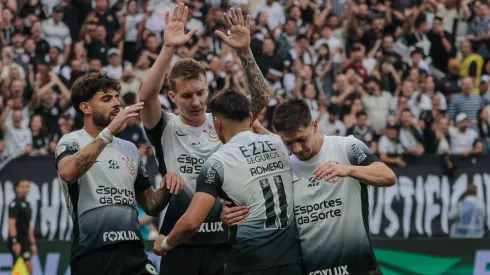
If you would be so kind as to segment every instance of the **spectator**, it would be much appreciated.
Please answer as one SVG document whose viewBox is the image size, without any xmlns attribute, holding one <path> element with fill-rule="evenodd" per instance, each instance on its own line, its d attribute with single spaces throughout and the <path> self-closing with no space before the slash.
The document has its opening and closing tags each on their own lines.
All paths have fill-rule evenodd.
<svg viewBox="0 0 490 275">
<path fill-rule="evenodd" d="M 67 25 L 62 21 L 63 17 L 63 6 L 58 5 L 53 8 L 52 18 L 43 21 L 42 27 L 44 32 L 44 37 L 51 47 L 56 47 L 61 50 L 64 56 L 63 57 L 61 63 L 64 64 L 66 63 L 71 52 L 71 47 L 72 41 L 70 31 Z"/>
<path fill-rule="evenodd" d="M 266 0 L 266 3 L 262 4 L 263 5 L 258 5 L 254 12 L 253 17 L 253 18 L 257 18 L 258 13 L 264 12 L 268 14 L 268 26 L 271 31 L 280 25 L 285 24 L 286 20 L 285 12 L 283 7 L 282 7 L 280 3 L 273 0 Z"/>
<path fill-rule="evenodd" d="M 464 77 L 461 81 L 461 87 L 462 93 L 455 95 L 452 99 L 449 106 L 448 114 L 451 119 L 455 119 L 459 113 L 465 113 L 468 117 L 472 123 L 476 123 L 477 115 L 477 111 L 483 107 L 484 105 L 483 99 L 478 95 L 473 93 L 473 89 L 474 85 L 472 79 L 469 77 Z"/>
<path fill-rule="evenodd" d="M 39 156 L 39 155 L 43 156 L 47 155 L 48 151 L 49 139 L 44 126 L 43 117 L 39 115 L 32 116 L 30 127 L 32 135 L 32 150 L 30 153 L 31 156 Z"/>
<path fill-rule="evenodd" d="M 401 127 L 399 132 L 399 136 L 400 144 L 406 149 L 405 154 L 407 155 L 420 156 L 424 154 L 424 148 L 423 146 L 424 142 L 423 138 L 423 134 L 421 130 L 414 119 L 412 113 L 409 109 L 402 110 L 401 118 L 400 123 L 401 121 Z"/>
<path fill-rule="evenodd" d="M 48 53 L 50 46 L 48 42 L 44 39 L 43 38 L 43 27 L 41 22 L 37 21 L 32 23 L 31 32 L 31 37 L 34 41 L 36 45 L 36 58 L 40 60 L 44 59 L 45 55 L 48 54 Z"/>
<path fill-rule="evenodd" d="M 321 116 L 318 121 L 319 134 L 330 136 L 332 135 L 341 136 L 345 136 L 346 130 L 344 124 L 339 120 L 341 108 L 337 105 L 331 104 L 327 110 L 328 114 Z"/>
<path fill-rule="evenodd" d="M 466 113 L 461 113 L 456 116 L 455 123 L 456 121 L 456 127 L 452 127 L 449 129 L 450 141 L 450 145 L 451 151 L 453 155 L 458 155 L 463 157 L 467 157 L 470 155 L 480 155 L 483 151 L 483 145 L 479 138 L 478 133 L 473 129 L 469 127 L 471 123 L 470 122 L 468 117 Z"/>
<path fill-rule="evenodd" d="M 464 77 L 469 77 L 473 80 L 474 86 L 474 92 L 478 94 L 478 89 L 480 82 L 480 77 L 482 73 L 484 64 L 484 59 L 479 54 L 473 53 L 472 48 L 471 42 L 467 40 L 460 43 L 460 49 L 462 56 L 461 65 L 462 63 L 460 75 Z"/>
<path fill-rule="evenodd" d="M 452 238 L 481 238 L 484 236 L 485 216 L 485 204 L 477 196 L 477 190 L 476 186 L 469 183 L 467 189 L 462 198 L 454 205 L 452 207 L 448 215 L 448 220 L 455 220 L 451 227 L 450 236 Z"/>
<path fill-rule="evenodd" d="M 381 89 L 380 81 L 377 79 L 372 77 L 367 80 L 366 87 L 367 95 L 362 97 L 362 101 L 366 111 L 369 115 L 373 122 L 373 126 L 377 133 L 381 133 L 386 123 L 393 104 L 393 97 L 389 92 L 383 91 Z"/>
<path fill-rule="evenodd" d="M 352 135 L 366 144 L 370 148 L 371 152 L 377 153 L 377 149 L 376 134 L 373 128 L 367 124 L 368 122 L 368 114 L 363 111 L 359 111 L 361 112 L 356 113 L 356 123 L 346 131 L 346 136 Z"/>
<path fill-rule="evenodd" d="M 5 134 L 6 152 L 8 157 L 15 158 L 21 156 L 25 156 L 29 154 L 32 149 L 32 138 L 31 131 L 26 126 L 22 125 L 23 115 L 22 111 L 17 109 L 13 111 L 11 119 L 7 120 L 8 114 L 13 103 L 14 102 L 10 101 L 3 111 L 0 117 L 0 128 Z"/>
<path fill-rule="evenodd" d="M 109 76 L 116 79 L 121 79 L 123 75 L 124 71 L 122 64 L 122 59 L 119 50 L 115 48 L 112 48 L 107 52 L 109 64 L 102 69 L 103 72 L 104 70 L 107 74 Z"/>
<path fill-rule="evenodd" d="M 477 126 L 479 137 L 479 138 L 482 142 L 484 146 L 484 152 L 487 153 L 490 149 L 490 127 L 488 111 L 485 109 L 481 109 L 478 111 L 477 118 Z"/>
<path fill-rule="evenodd" d="M 138 54 L 138 40 L 142 35 L 138 26 L 142 21 L 145 14 L 138 12 L 138 2 L 135 0 L 131 0 L 127 2 L 127 10 L 125 14 L 123 14 L 121 23 L 123 31 L 124 39 L 124 48 L 123 55 L 124 59 L 134 64 L 137 60 Z"/>
<path fill-rule="evenodd" d="M 398 130 L 399 126 L 394 123 L 388 123 L 385 128 L 385 134 L 380 137 L 378 145 L 378 150 L 381 160 L 388 164 L 396 165 L 401 166 L 406 166 L 406 162 L 404 161 L 402 157 L 405 152 L 404 148 L 401 144 L 399 140 Z"/>
</svg>

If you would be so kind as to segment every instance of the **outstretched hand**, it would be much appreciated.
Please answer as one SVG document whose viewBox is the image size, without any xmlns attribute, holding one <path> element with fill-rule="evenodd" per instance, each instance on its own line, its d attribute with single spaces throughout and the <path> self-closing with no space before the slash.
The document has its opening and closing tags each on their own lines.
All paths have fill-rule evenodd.
<svg viewBox="0 0 490 275">
<path fill-rule="evenodd" d="M 191 30 L 185 35 L 185 27 L 187 22 L 188 14 L 188 7 L 181 3 L 174 7 L 173 12 L 171 19 L 169 12 L 165 12 L 165 24 L 163 42 L 164 40 L 164 46 L 171 47 L 178 47 L 187 43 L 197 31 L 195 28 Z"/>
<path fill-rule="evenodd" d="M 225 12 L 223 15 L 227 25 L 229 29 L 229 36 L 226 35 L 221 31 L 218 30 L 214 32 L 218 36 L 227 44 L 232 48 L 238 51 L 244 51 L 249 49 L 251 41 L 250 34 L 251 18 L 248 14 L 245 21 L 241 10 L 239 7 L 236 14 L 234 8 L 230 8 L 231 20 Z"/>
</svg>

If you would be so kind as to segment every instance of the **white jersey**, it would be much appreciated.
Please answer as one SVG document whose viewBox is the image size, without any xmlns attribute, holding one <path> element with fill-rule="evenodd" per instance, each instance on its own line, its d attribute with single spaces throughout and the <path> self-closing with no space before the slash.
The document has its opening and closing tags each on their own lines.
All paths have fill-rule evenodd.
<svg viewBox="0 0 490 275">
<path fill-rule="evenodd" d="M 306 274 L 326 274 L 330 275 L 339 274 L 351 274 L 362 275 L 381 274 L 374 255 L 370 239 L 367 185 L 352 178 L 343 178 L 335 177 L 327 182 L 323 179 L 316 181 L 312 179 L 314 169 L 327 162 L 349 165 L 363 166 L 368 165 L 378 160 L 369 150 L 363 142 L 351 136 L 347 137 L 334 137 L 324 136 L 323 144 L 319 153 L 308 161 L 302 161 L 293 155 L 290 158 L 294 173 L 297 177 L 294 184 L 294 211 L 300 238 Z"/>
<path fill-rule="evenodd" d="M 249 210 L 249 214 L 243 223 L 230 229 L 229 240 L 229 249 L 225 273 L 241 273 L 294 264 L 301 265 L 301 256 L 299 243 L 293 215 L 293 200 L 292 171 L 287 150 L 279 139 L 269 135 L 258 135 L 246 130 L 236 135 L 216 152 L 205 162 L 197 181 L 197 187 L 196 192 L 202 192 L 231 201 L 236 205 L 246 206 Z"/>
<path fill-rule="evenodd" d="M 173 196 L 168 206 L 160 232 L 161 234 L 168 235 L 175 224 L 186 211 L 195 193 L 196 185 L 196 181 L 203 164 L 211 154 L 217 151 L 222 145 L 214 128 L 213 118 L 210 114 L 206 114 L 206 120 L 201 126 L 195 127 L 184 124 L 179 117 L 174 114 L 167 113 L 162 110 L 162 116 L 160 120 L 154 128 L 149 130 L 145 128 L 146 133 L 153 147 L 158 164 L 160 173 L 164 175 L 168 172 L 172 172 L 178 175 L 184 180 L 185 184 L 183 190 L 180 194 Z M 206 219 L 200 230 L 186 243 L 191 244 L 202 244 L 223 243 L 227 243 L 227 230 L 222 224 L 220 219 L 221 211 L 221 204 L 217 201 L 215 206 Z"/>
<path fill-rule="evenodd" d="M 90 169 L 74 183 L 68 183 L 59 178 L 68 208 L 73 220 L 74 228 L 73 233 L 72 258 L 103 246 L 124 241 L 142 241 L 136 206 L 135 194 L 151 187 L 147 172 L 135 145 L 127 141 L 114 137 L 113 141 L 106 146 Z M 55 154 L 56 158 L 56 167 L 58 170 L 58 163 L 64 157 L 75 154 L 92 142 L 95 139 L 82 129 L 63 136 L 58 143 Z"/>
</svg>

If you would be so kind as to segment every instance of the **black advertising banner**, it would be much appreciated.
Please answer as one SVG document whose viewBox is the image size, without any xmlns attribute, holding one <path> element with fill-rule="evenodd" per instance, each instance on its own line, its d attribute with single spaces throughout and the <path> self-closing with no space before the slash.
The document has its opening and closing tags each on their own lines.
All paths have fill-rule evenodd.
<svg viewBox="0 0 490 275">
<path fill-rule="evenodd" d="M 371 231 L 374 236 L 407 238 L 412 237 L 447 237 L 450 229 L 450 224 L 447 217 L 450 209 L 460 198 L 465 191 L 468 183 L 473 182 L 478 187 L 478 195 L 485 203 L 487 213 L 485 222 L 487 231 L 490 226 L 490 172 L 489 165 L 490 157 L 457 162 L 457 167 L 451 177 L 444 175 L 444 171 L 437 156 L 428 156 L 404 168 L 394 168 L 398 178 L 397 184 L 389 188 L 369 188 L 370 214 L 370 221 Z M 67 210 L 54 166 L 54 158 L 42 157 L 35 158 L 21 158 L 15 159 L 6 164 L 0 171 L 0 206 L 1 240 L 6 240 L 8 235 L 8 206 L 14 197 L 14 183 L 21 178 L 28 178 L 32 183 L 28 199 L 33 209 L 32 223 L 38 238 L 50 240 L 70 240 L 72 229 L 72 222 Z M 149 158 L 147 168 L 150 178 L 154 184 L 158 184 L 161 178 L 158 174 L 153 158 Z"/>
<path fill-rule="evenodd" d="M 449 235 L 451 225 L 448 220 L 448 214 L 452 206 L 460 200 L 469 183 L 476 185 L 478 191 L 477 196 L 485 202 L 485 229 L 487 234 L 490 227 L 490 182 L 490 171 L 489 167 L 490 157 L 455 160 L 456 167 L 451 176 L 445 175 L 439 156 L 427 156 L 417 162 L 402 168 L 394 168 L 397 178 L 397 184 L 389 188 L 369 188 L 370 216 L 370 225 L 371 233 L 376 236 L 405 238 L 412 237 L 445 237 Z"/>
</svg>

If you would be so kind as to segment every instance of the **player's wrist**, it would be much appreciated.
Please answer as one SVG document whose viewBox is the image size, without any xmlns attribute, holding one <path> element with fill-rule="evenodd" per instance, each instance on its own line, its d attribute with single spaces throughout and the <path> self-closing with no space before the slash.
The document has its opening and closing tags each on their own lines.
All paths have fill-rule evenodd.
<svg viewBox="0 0 490 275">
<path fill-rule="evenodd" d="M 102 140 L 107 143 L 111 143 L 113 139 L 114 135 L 106 126 L 99 134 L 98 137 Z"/>
<path fill-rule="evenodd" d="M 168 251 L 173 248 L 168 244 L 167 240 L 168 238 L 169 237 L 165 237 L 163 241 L 162 240 L 161 248 L 166 251 Z"/>
</svg>

